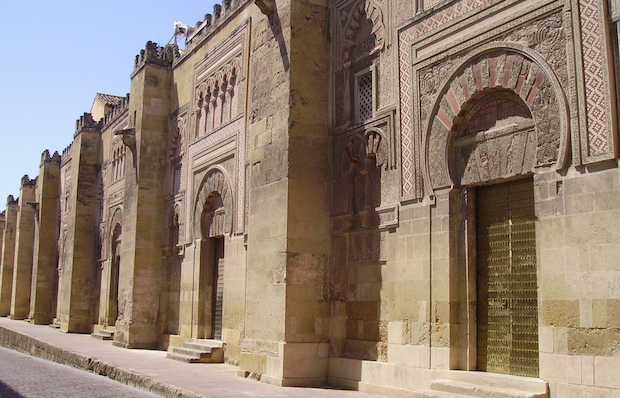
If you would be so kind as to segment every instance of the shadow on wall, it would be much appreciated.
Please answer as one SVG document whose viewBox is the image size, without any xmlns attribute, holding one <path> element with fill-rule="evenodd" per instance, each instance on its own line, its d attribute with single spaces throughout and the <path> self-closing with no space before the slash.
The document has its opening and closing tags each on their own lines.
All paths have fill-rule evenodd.
<svg viewBox="0 0 620 398">
<path fill-rule="evenodd" d="M 276 7 L 274 6 L 271 11 L 271 13 L 268 17 L 269 21 L 269 25 L 276 40 L 278 44 L 280 51 L 282 59 L 284 70 L 288 71 L 290 67 L 290 63 L 288 53 L 282 32 L 282 29 L 278 12 Z"/>
</svg>

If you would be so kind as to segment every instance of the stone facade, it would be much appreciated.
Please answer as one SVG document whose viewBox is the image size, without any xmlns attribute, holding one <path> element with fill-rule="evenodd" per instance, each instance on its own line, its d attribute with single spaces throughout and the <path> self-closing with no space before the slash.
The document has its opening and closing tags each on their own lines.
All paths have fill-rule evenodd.
<svg viewBox="0 0 620 398">
<path fill-rule="evenodd" d="M 613 220 L 620 217 L 620 171 L 618 167 L 618 100 L 620 2 L 613 0 L 335 0 L 331 1 L 227 0 L 196 26 L 185 28 L 185 49 L 149 43 L 136 57 L 128 97 L 97 94 L 92 109 L 78 120 L 72 143 L 60 154 L 43 153 L 39 177 L 24 177 L 18 201 L 10 197 L 0 219 L 0 315 L 58 326 L 62 332 L 108 333 L 123 348 L 175 349 L 189 342 L 222 342 L 225 362 L 239 367 L 239 375 L 281 385 L 332 385 L 397 396 L 439 397 L 442 391 L 495 394 L 498 387 L 551 397 L 620 396 L 617 374 L 620 365 L 620 228 Z"/>
</svg>

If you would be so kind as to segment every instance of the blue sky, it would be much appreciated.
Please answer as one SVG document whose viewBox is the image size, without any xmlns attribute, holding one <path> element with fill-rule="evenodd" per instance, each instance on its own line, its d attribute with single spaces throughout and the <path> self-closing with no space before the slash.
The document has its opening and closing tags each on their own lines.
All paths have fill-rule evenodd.
<svg viewBox="0 0 620 398">
<path fill-rule="evenodd" d="M 78 2 L 62 0 L 50 1 L 4 1 L 0 15 L 0 33 L 5 41 L 0 54 L 0 165 L 0 211 L 4 210 L 7 195 L 18 196 L 21 177 L 26 173 L 32 178 L 37 175 L 42 152 L 46 149 L 61 152 L 72 141 L 76 118 L 90 110 L 96 92 L 124 96 L 129 90 L 129 76 L 133 67 L 134 58 L 149 40 L 165 45 L 173 36 L 173 23 L 178 20 L 194 25 L 196 21 L 203 20 L 206 13 L 212 13 L 214 0 L 161 1 L 110 0 L 103 2 Z"/>
</svg>

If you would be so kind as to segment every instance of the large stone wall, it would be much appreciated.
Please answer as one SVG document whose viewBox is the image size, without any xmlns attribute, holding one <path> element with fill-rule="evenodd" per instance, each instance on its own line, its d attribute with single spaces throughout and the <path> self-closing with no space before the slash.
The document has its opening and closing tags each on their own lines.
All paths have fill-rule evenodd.
<svg viewBox="0 0 620 398">
<path fill-rule="evenodd" d="M 0 313 L 40 323 L 55 322 L 63 332 L 102 332 L 121 347 L 172 349 L 197 340 L 220 340 L 225 362 L 239 367 L 239 375 L 281 385 L 336 385 L 397 396 L 460 381 L 486 388 L 500 383 L 554 397 L 615 396 L 620 389 L 616 380 L 619 304 L 618 289 L 618 191 L 616 75 L 619 63 L 616 38 L 618 4 L 589 0 L 336 0 L 332 1 L 232 0 L 219 5 L 198 24 L 187 28 L 185 49 L 149 43 L 136 57 L 129 97 L 98 95 L 92 110 L 78 121 L 73 141 L 60 156 L 44 157 L 37 184 L 28 180 L 18 201 L 10 197 L 0 227 Z M 515 367 L 500 375 L 486 371 L 484 306 L 511 307 L 511 298 L 485 299 L 482 244 L 485 195 L 497 187 L 525 186 L 533 196 L 533 229 L 527 232 L 528 257 L 536 270 L 517 295 L 535 294 L 536 331 L 529 331 L 529 379 Z M 511 249 L 523 243 L 511 236 L 504 241 Z"/>
<path fill-rule="evenodd" d="M 537 179 L 538 203 L 538 246 L 541 259 L 539 264 L 541 378 L 549 381 L 551 390 L 556 396 L 575 397 L 596 393 L 604 395 L 611 394 L 619 387 L 615 373 L 620 361 L 617 350 L 618 338 L 619 269 L 618 264 L 618 231 L 612 221 L 619 211 L 618 194 L 618 170 L 615 164 L 604 164 L 596 168 L 572 169 L 563 179 L 551 174 L 542 175 Z"/>
</svg>

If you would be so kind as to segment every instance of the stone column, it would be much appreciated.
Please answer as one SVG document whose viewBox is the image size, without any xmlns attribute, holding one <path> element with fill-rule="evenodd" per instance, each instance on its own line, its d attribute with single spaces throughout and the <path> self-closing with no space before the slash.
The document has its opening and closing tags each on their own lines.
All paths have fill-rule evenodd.
<svg viewBox="0 0 620 398">
<path fill-rule="evenodd" d="M 18 202 L 11 194 L 7 199 L 7 203 L 5 213 L 5 217 L 2 250 L 0 260 L 0 316 L 6 316 L 10 314 L 10 310 L 12 286 L 13 272 L 15 249 L 15 244 L 17 217 L 19 210 Z"/>
<path fill-rule="evenodd" d="M 170 68 L 171 60 L 165 59 L 165 52 L 154 43 L 148 42 L 145 51 L 137 57 L 131 83 L 129 111 L 130 117 L 128 128 L 117 133 L 122 135 L 124 144 L 128 147 L 125 153 L 126 158 L 124 200 L 120 255 L 119 286 L 119 318 L 116 324 L 115 345 L 127 348 L 156 348 L 160 338 L 159 311 L 162 262 L 161 247 L 164 219 L 163 181 L 165 177 L 165 156 L 172 74 Z"/>
<path fill-rule="evenodd" d="M 60 329 L 64 332 L 92 332 L 92 328 L 95 321 L 94 317 L 95 273 L 98 266 L 96 217 L 97 213 L 97 181 L 101 142 L 101 135 L 99 126 L 93 119 L 91 114 L 85 113 L 78 121 L 73 143 L 71 160 L 72 180 L 68 199 L 69 203 L 69 213 L 67 214 L 66 257 L 60 291 L 62 295 L 59 300 L 60 310 Z"/>
<path fill-rule="evenodd" d="M 35 215 L 37 207 L 35 192 L 37 178 L 31 180 L 27 175 L 22 178 L 20 193 L 20 208 L 17 220 L 17 229 L 15 243 L 15 255 L 13 273 L 10 316 L 13 319 L 23 319 L 27 318 L 29 312 L 33 257 L 35 226 Z"/>
<path fill-rule="evenodd" d="M 57 247 L 59 227 L 58 220 L 60 173 L 60 165 L 61 157 L 56 151 L 52 158 L 47 150 L 42 155 L 39 173 L 36 196 L 39 210 L 38 217 L 38 228 L 36 229 L 34 250 L 33 273 L 29 320 L 35 324 L 50 324 L 55 315 L 54 311 L 55 305 L 55 291 L 57 275 L 58 256 Z"/>
</svg>

